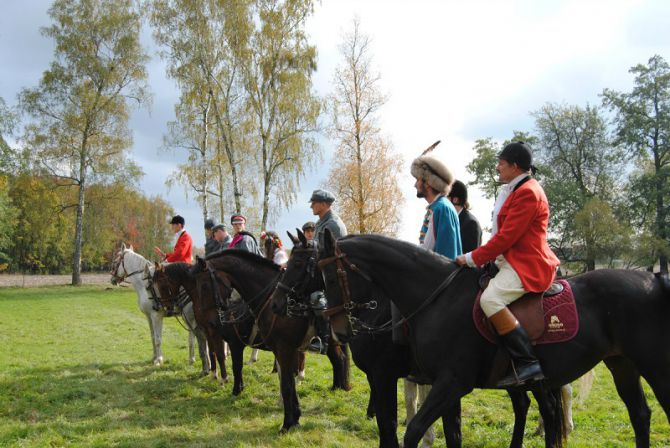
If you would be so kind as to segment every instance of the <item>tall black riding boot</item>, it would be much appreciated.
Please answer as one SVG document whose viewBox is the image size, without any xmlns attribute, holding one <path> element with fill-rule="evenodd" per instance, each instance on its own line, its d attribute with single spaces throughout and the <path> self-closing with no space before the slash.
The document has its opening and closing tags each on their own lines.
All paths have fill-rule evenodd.
<svg viewBox="0 0 670 448">
<path fill-rule="evenodd" d="M 327 353 L 328 345 L 330 337 L 330 329 L 328 324 L 322 316 L 316 316 L 314 323 L 316 335 L 312 340 L 308 348 L 311 351 L 316 353 L 325 354 Z"/>
<path fill-rule="evenodd" d="M 497 386 L 502 388 L 518 386 L 522 385 L 530 381 L 536 381 L 544 379 L 540 363 L 534 354 L 531 342 L 525 330 L 518 324 L 514 329 L 500 337 L 505 347 L 512 358 L 513 370 L 512 374 L 504 378 L 497 383 Z"/>
</svg>

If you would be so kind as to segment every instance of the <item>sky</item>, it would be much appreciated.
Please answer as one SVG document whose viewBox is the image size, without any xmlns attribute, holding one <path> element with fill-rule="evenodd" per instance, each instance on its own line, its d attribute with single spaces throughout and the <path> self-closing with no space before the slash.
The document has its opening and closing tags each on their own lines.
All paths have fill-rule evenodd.
<svg viewBox="0 0 670 448">
<path fill-rule="evenodd" d="M 583 106 L 600 104 L 600 95 L 605 88 L 629 92 L 634 85 L 629 69 L 657 54 L 670 61 L 670 1 L 587 1 L 538 1 L 321 0 L 305 26 L 318 52 L 318 69 L 314 76 L 314 90 L 323 97 L 331 92 L 334 69 L 342 62 L 338 47 L 345 32 L 351 29 L 354 16 L 360 18 L 361 30 L 371 38 L 373 65 L 381 76 L 379 87 L 390 97 L 379 113 L 380 126 L 405 164 L 400 183 L 405 200 L 398 238 L 416 243 L 427 203 L 416 197 L 409 168 L 413 159 L 435 140 L 443 141 L 433 153 L 449 167 L 458 180 L 472 181 L 465 167 L 474 158 L 474 140 L 490 137 L 500 142 L 511 137 L 513 130 L 533 131 L 533 113 L 548 102 Z M 150 109 L 135 110 L 130 121 L 134 142 L 130 155 L 146 172 L 139 186 L 146 195 L 162 195 L 185 220 L 197 246 L 204 246 L 203 216 L 194 196 L 178 186 L 167 189 L 165 181 L 186 154 L 162 150 L 162 141 L 179 95 L 175 83 L 165 77 L 165 65 L 159 57 L 148 26 L 143 32 L 143 42 L 151 58 L 148 70 L 153 99 Z M 3 0 L 0 18 L 0 96 L 11 106 L 22 88 L 35 86 L 53 58 L 53 42 L 40 34 L 39 28 L 51 24 L 47 12 L 50 2 L 43 0 Z M 296 202 L 268 226 L 282 234 L 314 219 L 307 203 L 312 191 L 325 182 L 333 153 L 333 142 L 325 135 L 318 137 L 323 151 L 323 162 L 303 179 Z M 472 210 L 484 228 L 489 226 L 493 201 L 485 199 L 474 186 L 469 191 Z"/>
</svg>

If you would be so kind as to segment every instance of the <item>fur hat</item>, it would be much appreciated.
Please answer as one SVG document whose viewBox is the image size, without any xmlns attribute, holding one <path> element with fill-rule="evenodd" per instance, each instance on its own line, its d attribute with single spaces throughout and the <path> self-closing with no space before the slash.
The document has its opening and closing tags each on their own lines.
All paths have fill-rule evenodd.
<svg viewBox="0 0 670 448">
<path fill-rule="evenodd" d="M 422 155 L 414 160 L 411 166 L 411 173 L 415 178 L 424 180 L 427 184 L 440 193 L 447 194 L 454 179 L 449 169 L 440 161 L 436 158 L 430 155 Z"/>
</svg>

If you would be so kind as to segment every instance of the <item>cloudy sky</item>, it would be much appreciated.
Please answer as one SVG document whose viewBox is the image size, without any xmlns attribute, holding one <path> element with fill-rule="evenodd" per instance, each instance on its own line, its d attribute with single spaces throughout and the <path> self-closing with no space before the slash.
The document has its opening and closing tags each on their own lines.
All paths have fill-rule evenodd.
<svg viewBox="0 0 670 448">
<path fill-rule="evenodd" d="M 371 36 L 374 62 L 381 75 L 381 88 L 391 97 L 380 113 L 380 123 L 407 167 L 402 178 L 405 200 L 400 238 L 416 242 L 426 203 L 416 198 L 408 168 L 413 158 L 435 140 L 443 140 L 434 155 L 442 158 L 460 180 L 470 180 L 465 167 L 472 158 L 475 139 L 489 137 L 502 141 L 510 137 L 513 130 L 533 130 L 531 113 L 547 102 L 582 105 L 600 103 L 599 95 L 605 87 L 627 92 L 633 87 L 629 68 L 658 54 L 670 61 L 670 1 L 557 1 L 521 1 L 321 0 L 306 26 L 320 57 L 313 87 L 321 95 L 329 94 L 334 69 L 340 62 L 337 46 L 356 15 L 360 18 L 362 31 Z M 152 58 L 149 69 L 153 100 L 152 109 L 135 111 L 130 125 L 134 134 L 132 156 L 146 172 L 140 187 L 147 195 L 162 194 L 185 218 L 197 245 L 204 245 L 203 220 L 197 203 L 180 188 L 166 189 L 165 180 L 184 156 L 160 151 L 161 141 L 179 94 L 173 82 L 167 79 L 148 29 L 144 31 L 144 42 Z M 39 28 L 50 24 L 47 12 L 50 2 L 43 0 L 3 0 L 0 18 L 0 96 L 12 106 L 21 87 L 34 87 L 53 57 L 53 43 L 39 33 Z M 320 137 L 325 163 L 305 178 L 297 202 L 270 226 L 282 233 L 312 218 L 307 202 L 311 191 L 326 179 L 333 144 L 324 136 Z M 473 211 L 483 225 L 489 225 L 492 202 L 484 199 L 474 188 L 470 192 Z"/>
</svg>

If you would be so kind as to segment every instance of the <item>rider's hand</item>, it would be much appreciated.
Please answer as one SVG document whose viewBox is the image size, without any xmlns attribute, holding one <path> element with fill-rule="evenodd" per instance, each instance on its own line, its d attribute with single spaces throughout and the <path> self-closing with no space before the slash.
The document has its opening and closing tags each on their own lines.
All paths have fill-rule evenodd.
<svg viewBox="0 0 670 448">
<path fill-rule="evenodd" d="M 155 253 L 161 257 L 164 257 L 165 255 L 159 247 L 155 246 L 154 249 Z"/>
<path fill-rule="evenodd" d="M 458 265 L 463 266 L 467 265 L 467 263 L 465 255 L 461 255 L 456 257 L 455 261 Z"/>
</svg>

